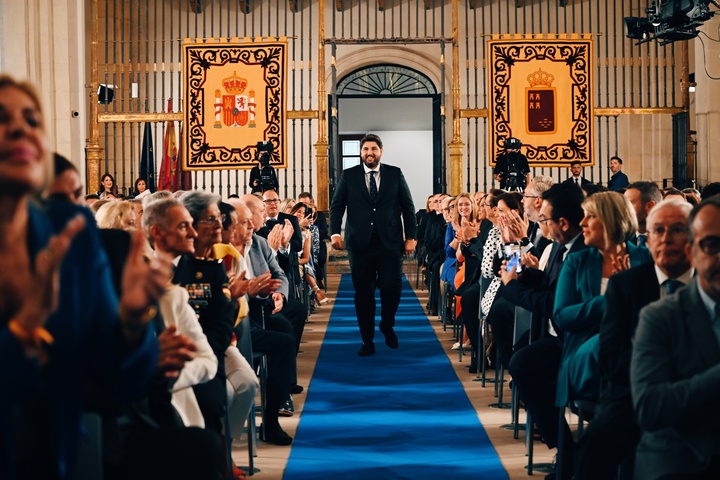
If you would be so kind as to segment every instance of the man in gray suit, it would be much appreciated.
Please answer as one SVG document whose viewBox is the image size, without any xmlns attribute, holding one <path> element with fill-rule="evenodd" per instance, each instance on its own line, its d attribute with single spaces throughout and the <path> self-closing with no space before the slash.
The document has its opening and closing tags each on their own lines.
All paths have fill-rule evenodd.
<svg viewBox="0 0 720 480">
<path fill-rule="evenodd" d="M 633 348 L 631 367 L 631 386 L 635 415 L 642 432 L 640 443 L 636 451 L 635 479 L 720 479 L 720 415 L 716 407 L 720 399 L 720 264 L 720 198 L 710 198 L 694 209 L 689 217 L 690 235 L 687 249 L 696 270 L 696 277 L 689 285 L 642 310 Z"/>
</svg>

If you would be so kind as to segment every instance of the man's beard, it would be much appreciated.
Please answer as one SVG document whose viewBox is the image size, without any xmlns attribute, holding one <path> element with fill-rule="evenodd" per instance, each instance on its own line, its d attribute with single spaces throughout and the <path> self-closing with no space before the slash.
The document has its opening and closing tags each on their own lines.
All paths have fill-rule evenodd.
<svg viewBox="0 0 720 480">
<path fill-rule="evenodd" d="M 374 156 L 375 155 L 368 155 L 363 158 L 363 160 L 364 164 L 369 168 L 374 169 L 378 165 L 380 160 L 379 158 Z"/>
</svg>

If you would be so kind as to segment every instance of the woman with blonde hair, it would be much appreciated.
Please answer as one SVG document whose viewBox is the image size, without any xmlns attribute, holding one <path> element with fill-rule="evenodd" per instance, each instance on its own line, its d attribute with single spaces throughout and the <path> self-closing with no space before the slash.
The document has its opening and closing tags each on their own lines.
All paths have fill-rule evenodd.
<svg viewBox="0 0 720 480">
<path fill-rule="evenodd" d="M 604 295 L 608 280 L 613 275 L 627 269 L 652 261 L 649 251 L 643 247 L 638 247 L 627 239 L 637 231 L 637 219 L 634 209 L 626 197 L 616 192 L 600 192 L 586 198 L 582 204 L 584 216 L 580 223 L 584 241 L 588 248 L 568 256 L 564 263 L 558 280 L 554 307 L 553 320 L 565 335 L 557 389 L 556 406 L 563 407 L 573 399 L 596 399 L 599 393 L 599 372 L 597 363 L 598 345 L 598 332 L 606 304 Z"/>
<path fill-rule="evenodd" d="M 137 213 L 137 209 L 133 203 L 126 201 L 116 201 L 103 204 L 98 210 L 95 216 L 98 227 L 104 229 L 118 229 L 127 230 L 135 227 L 138 222 Z"/>
</svg>

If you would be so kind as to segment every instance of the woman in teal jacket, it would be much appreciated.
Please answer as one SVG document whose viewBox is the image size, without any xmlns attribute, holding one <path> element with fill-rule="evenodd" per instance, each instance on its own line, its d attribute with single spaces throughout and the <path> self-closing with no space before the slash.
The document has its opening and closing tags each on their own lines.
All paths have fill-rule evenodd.
<svg viewBox="0 0 720 480">
<path fill-rule="evenodd" d="M 580 224 L 583 229 L 583 240 L 589 248 L 568 256 L 562 267 L 556 290 L 553 319 L 562 332 L 563 338 L 563 349 L 557 387 L 556 406 L 563 407 L 572 399 L 596 399 L 599 392 L 599 371 L 597 367 L 598 337 L 599 328 L 606 305 L 604 294 L 609 277 L 623 270 L 653 261 L 649 252 L 645 247 L 638 247 L 626 240 L 637 231 L 637 219 L 630 202 L 621 194 L 614 192 L 602 192 L 591 195 L 583 203 L 584 217 Z"/>
</svg>

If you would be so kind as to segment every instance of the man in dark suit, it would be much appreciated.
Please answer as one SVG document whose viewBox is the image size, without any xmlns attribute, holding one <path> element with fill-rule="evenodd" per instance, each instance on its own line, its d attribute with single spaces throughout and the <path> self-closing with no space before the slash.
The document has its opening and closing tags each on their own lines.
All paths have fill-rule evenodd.
<svg viewBox="0 0 720 480">
<path fill-rule="evenodd" d="M 561 433 L 566 440 L 563 445 L 572 445 L 572 435 L 567 425 L 559 432 L 559 410 L 555 405 L 558 372 L 562 353 L 562 333 L 555 324 L 549 322 L 554 308 L 555 292 L 561 268 L 569 254 L 581 251 L 586 247 L 581 236 L 582 230 L 579 224 L 584 215 L 581 205 L 583 200 L 583 192 L 570 184 L 556 184 L 544 193 L 538 222 L 546 223 L 549 234 L 555 242 L 545 270 L 525 269 L 520 277 L 513 270 L 501 272 L 501 277 L 505 286 L 503 294 L 509 301 L 532 312 L 531 344 L 522 348 L 517 347 L 528 342 L 526 338 L 518 345 L 509 362 L 509 371 L 520 396 L 537 427 L 548 448 L 556 448 Z M 572 462 L 572 455 L 561 455 L 564 460 Z M 572 468 L 564 468 L 567 473 Z"/>
<path fill-rule="evenodd" d="M 638 245 L 644 245 L 647 241 L 647 229 L 646 225 L 648 216 L 653 207 L 663 199 L 662 193 L 655 182 L 647 181 L 638 181 L 627 185 L 624 195 L 631 203 L 636 214 L 638 222 L 638 230 L 635 243 Z"/>
<path fill-rule="evenodd" d="M 616 156 L 612 156 L 610 160 L 610 169 L 613 174 L 608 182 L 607 189 L 613 191 L 617 191 L 621 189 L 626 188 L 629 183 L 628 177 L 622 171 L 623 166 L 623 162 L 621 158 Z"/>
<path fill-rule="evenodd" d="M 690 227 L 687 250 L 697 273 L 688 286 L 644 308 L 640 313 L 640 318 L 634 339 L 631 359 L 630 382 L 635 417 L 641 429 L 641 439 L 636 451 L 635 478 L 652 479 L 720 479 L 720 417 L 717 406 L 720 396 L 720 318 L 718 307 L 720 296 L 720 198 L 714 197 L 703 202 L 691 212 L 688 222 Z"/>
<path fill-rule="evenodd" d="M 300 280 L 298 261 L 298 253 L 302 252 L 303 246 L 302 232 L 296 217 L 279 211 L 280 199 L 278 193 L 274 190 L 268 190 L 262 193 L 262 202 L 264 203 L 266 219 L 264 225 L 255 224 L 255 233 L 266 239 L 270 239 L 270 233 L 276 225 L 282 226 L 288 222 L 292 225 L 293 233 L 288 243 L 284 239 L 279 248 L 275 249 L 279 264 L 288 278 L 289 284 L 289 299 L 300 300 Z M 244 196 L 245 203 L 252 209 L 253 202 L 248 196 Z M 271 246 L 275 247 L 271 241 Z"/>
<path fill-rule="evenodd" d="M 571 176 L 561 183 L 574 184 L 581 188 L 582 188 L 591 183 L 593 183 L 586 179 L 582 175 L 582 163 L 577 160 L 571 162 L 570 167 Z"/>
<path fill-rule="evenodd" d="M 575 473 L 579 479 L 613 479 L 620 463 L 626 458 L 633 454 L 640 437 L 640 430 L 634 419 L 630 389 L 630 361 L 632 349 L 632 341 L 639 318 L 640 310 L 647 305 L 666 296 L 668 291 L 691 282 L 693 271 L 686 250 L 688 243 L 687 220 L 692 207 L 686 202 L 667 200 L 657 204 L 647 217 L 648 235 L 647 245 L 655 263 L 639 266 L 610 277 L 605 295 L 607 305 L 600 329 L 600 345 L 599 358 L 602 375 L 602 391 L 594 418 L 578 442 Z"/>
<path fill-rule="evenodd" d="M 398 348 L 398 340 L 394 330 L 396 312 L 399 305 L 402 288 L 402 271 L 403 253 L 409 255 L 414 252 L 416 243 L 415 210 L 409 188 L 400 169 L 391 165 L 380 164 L 383 151 L 381 139 L 376 135 L 368 134 L 360 141 L 362 164 L 344 171 L 336 188 L 330 210 L 332 247 L 342 250 L 347 246 L 355 294 L 354 300 L 362 341 L 359 356 L 374 355 L 375 303 L 374 293 L 376 286 L 380 289 L 381 305 L 381 320 L 379 328 L 390 348 Z M 341 235 L 342 219 L 346 210 L 345 242 Z"/>
</svg>

